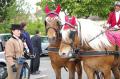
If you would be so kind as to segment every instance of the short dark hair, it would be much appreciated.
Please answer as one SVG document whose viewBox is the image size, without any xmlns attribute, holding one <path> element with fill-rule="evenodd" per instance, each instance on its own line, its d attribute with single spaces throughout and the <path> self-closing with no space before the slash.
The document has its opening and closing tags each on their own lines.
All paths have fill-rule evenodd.
<svg viewBox="0 0 120 79">
<path fill-rule="evenodd" d="M 21 30 L 20 25 L 21 24 L 11 24 L 11 29 L 10 27 L 12 36 L 13 34 L 13 32 L 11 31 L 16 30 Z"/>
<path fill-rule="evenodd" d="M 22 22 L 20 24 L 22 30 L 26 25 L 26 22 Z"/>
<path fill-rule="evenodd" d="M 11 24 L 11 28 L 9 29 L 13 30 L 17 30 L 15 29 L 20 30 L 21 30 L 21 28 L 19 24 Z"/>
<path fill-rule="evenodd" d="M 37 30 L 36 29 L 35 34 L 39 34 L 39 30 Z"/>
</svg>

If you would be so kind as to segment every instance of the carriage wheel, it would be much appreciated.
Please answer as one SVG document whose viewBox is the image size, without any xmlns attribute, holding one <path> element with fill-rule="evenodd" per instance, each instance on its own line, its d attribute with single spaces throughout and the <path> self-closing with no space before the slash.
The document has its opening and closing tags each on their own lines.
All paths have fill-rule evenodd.
<svg viewBox="0 0 120 79">
<path fill-rule="evenodd" d="M 30 70 L 29 66 L 27 62 L 26 61 L 23 65 L 20 76 L 20 79 L 30 79 Z"/>
</svg>

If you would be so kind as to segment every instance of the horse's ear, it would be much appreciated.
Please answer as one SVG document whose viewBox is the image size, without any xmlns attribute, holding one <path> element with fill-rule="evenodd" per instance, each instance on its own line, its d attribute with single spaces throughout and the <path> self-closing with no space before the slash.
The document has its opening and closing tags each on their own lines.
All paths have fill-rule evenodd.
<svg viewBox="0 0 120 79">
<path fill-rule="evenodd" d="M 60 5 L 59 3 L 55 11 L 55 12 L 59 14 L 59 13 L 61 9 Z"/>
<path fill-rule="evenodd" d="M 50 10 L 48 6 L 49 5 L 46 5 L 45 10 L 46 14 L 50 12 Z"/>
<path fill-rule="evenodd" d="M 76 21 L 74 15 L 70 21 L 72 25 L 76 25 Z"/>
<path fill-rule="evenodd" d="M 67 23 L 69 19 L 68 16 L 65 16 L 65 20 Z"/>
</svg>

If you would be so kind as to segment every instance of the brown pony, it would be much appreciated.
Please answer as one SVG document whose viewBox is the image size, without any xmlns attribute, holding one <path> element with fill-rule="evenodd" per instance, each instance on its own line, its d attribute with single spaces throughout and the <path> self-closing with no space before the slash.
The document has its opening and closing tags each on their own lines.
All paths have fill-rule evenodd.
<svg viewBox="0 0 120 79">
<path fill-rule="evenodd" d="M 120 73 L 118 67 L 118 60 L 120 60 L 120 58 L 115 56 L 114 56 L 113 52 L 115 51 L 115 46 L 112 45 L 108 40 L 105 34 L 106 33 L 102 33 L 102 34 L 98 36 L 104 29 L 96 24 L 96 23 L 90 20 L 84 19 L 75 19 L 75 17 L 72 17 L 72 19 L 69 19 L 66 15 L 65 19 L 66 23 L 64 25 L 61 30 L 62 38 L 62 39 L 59 51 L 59 55 L 63 57 L 68 58 L 72 56 L 73 56 L 73 51 L 74 53 L 75 49 L 79 49 L 80 54 L 79 57 L 83 62 L 83 66 L 86 73 L 88 77 L 88 79 L 95 79 L 95 72 L 101 72 L 102 74 L 102 79 L 111 79 L 111 67 L 114 74 L 115 78 L 116 79 L 120 79 Z M 107 53 L 106 55 L 106 51 Z M 95 54 L 92 54 L 93 53 Z"/>
<path fill-rule="evenodd" d="M 45 11 L 47 16 L 46 17 L 45 23 L 46 29 L 47 34 L 48 38 L 50 44 L 48 48 L 48 54 L 50 58 L 51 62 L 51 64 L 54 70 L 56 75 L 56 79 L 61 79 L 61 69 L 62 67 L 67 68 L 68 68 L 69 74 L 69 79 L 75 79 L 75 70 L 77 70 L 78 78 L 79 79 L 83 78 L 82 77 L 82 70 L 80 61 L 74 60 L 70 61 L 69 58 L 61 58 L 58 53 L 58 52 L 60 45 L 61 41 L 60 28 L 60 20 L 59 15 L 60 9 L 60 5 L 58 5 L 55 11 L 49 11 L 51 10 L 47 7 L 49 6 L 46 6 Z"/>
</svg>

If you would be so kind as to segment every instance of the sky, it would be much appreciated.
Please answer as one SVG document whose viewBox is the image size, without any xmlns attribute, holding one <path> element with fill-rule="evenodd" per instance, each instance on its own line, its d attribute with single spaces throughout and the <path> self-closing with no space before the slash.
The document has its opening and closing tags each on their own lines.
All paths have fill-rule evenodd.
<svg viewBox="0 0 120 79">
<path fill-rule="evenodd" d="M 26 4 L 27 3 L 29 6 L 29 10 L 26 5 L 22 5 L 23 7 L 26 11 L 30 10 L 30 13 L 35 13 L 36 11 L 36 3 L 42 1 L 40 0 L 24 0 Z M 20 1 L 22 0 L 18 0 L 16 1 Z"/>
<path fill-rule="evenodd" d="M 35 13 L 36 11 L 36 3 L 41 0 L 25 0 L 25 2 L 29 3 L 30 7 L 30 11 L 31 13 Z"/>
</svg>

